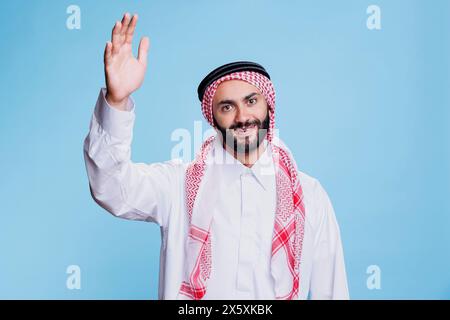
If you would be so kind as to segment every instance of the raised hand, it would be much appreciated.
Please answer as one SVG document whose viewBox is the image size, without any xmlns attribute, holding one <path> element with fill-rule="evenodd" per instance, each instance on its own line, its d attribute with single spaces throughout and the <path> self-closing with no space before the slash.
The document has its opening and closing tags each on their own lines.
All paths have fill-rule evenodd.
<svg viewBox="0 0 450 320">
<path fill-rule="evenodd" d="M 104 62 L 106 85 L 107 89 L 106 98 L 107 102 L 112 106 L 121 110 L 125 110 L 128 97 L 142 85 L 147 65 L 147 57 L 149 46 L 149 38 L 143 37 L 140 41 L 137 58 L 134 57 L 132 51 L 132 41 L 138 18 L 137 14 L 130 17 L 130 13 L 126 13 L 123 17 L 122 21 L 117 21 L 112 31 L 112 39 L 106 45 L 104 55 Z"/>
</svg>

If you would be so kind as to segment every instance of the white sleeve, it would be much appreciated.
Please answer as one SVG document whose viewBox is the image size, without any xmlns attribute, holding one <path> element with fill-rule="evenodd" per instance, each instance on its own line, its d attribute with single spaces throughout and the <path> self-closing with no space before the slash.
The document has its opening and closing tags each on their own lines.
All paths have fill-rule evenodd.
<svg viewBox="0 0 450 320">
<path fill-rule="evenodd" d="M 348 300 L 349 296 L 344 258 L 339 228 L 333 207 L 327 193 L 319 183 L 315 199 L 319 203 L 318 207 L 321 218 L 314 241 L 314 254 L 311 277 L 310 290 L 310 298 L 323 300 L 327 299 Z"/>
<path fill-rule="evenodd" d="M 94 200 L 102 207 L 115 216 L 131 220 L 140 220 L 154 222 L 162 226 L 166 224 L 167 219 L 177 183 L 177 175 L 179 168 L 179 163 L 170 161 L 150 164 L 140 163 L 132 163 L 131 158 L 131 146 L 135 116 L 134 109 L 134 102 L 131 98 L 128 100 L 127 111 L 121 111 L 108 105 L 105 98 L 105 91 L 104 87 L 100 93 L 92 117 L 88 134 L 84 142 L 84 156 L 91 194 Z"/>
</svg>

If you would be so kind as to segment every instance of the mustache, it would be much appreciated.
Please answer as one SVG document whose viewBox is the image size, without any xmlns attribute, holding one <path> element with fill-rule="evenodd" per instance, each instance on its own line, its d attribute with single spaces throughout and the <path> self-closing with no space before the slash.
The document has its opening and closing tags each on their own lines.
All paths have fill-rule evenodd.
<svg viewBox="0 0 450 320">
<path fill-rule="evenodd" d="M 245 122 L 239 122 L 230 126 L 228 129 L 231 130 L 243 128 L 248 127 L 252 125 L 256 125 L 259 129 L 262 125 L 261 121 L 257 119 L 253 120 L 250 121 L 248 120 Z"/>
</svg>

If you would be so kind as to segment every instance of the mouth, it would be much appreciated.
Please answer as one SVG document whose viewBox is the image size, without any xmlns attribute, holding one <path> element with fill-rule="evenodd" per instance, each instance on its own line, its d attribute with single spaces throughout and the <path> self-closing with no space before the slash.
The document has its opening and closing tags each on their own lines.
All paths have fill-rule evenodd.
<svg viewBox="0 0 450 320">
<path fill-rule="evenodd" d="M 258 130 L 258 126 L 255 124 L 250 124 L 250 125 L 237 128 L 232 130 L 234 135 L 237 137 L 246 137 L 254 135 L 257 131 Z"/>
</svg>

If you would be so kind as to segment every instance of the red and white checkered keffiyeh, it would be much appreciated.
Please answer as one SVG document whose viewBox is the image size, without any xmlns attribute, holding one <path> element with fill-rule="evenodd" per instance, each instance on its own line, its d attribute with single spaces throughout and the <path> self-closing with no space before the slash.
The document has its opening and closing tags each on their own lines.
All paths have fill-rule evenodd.
<svg viewBox="0 0 450 320">
<path fill-rule="evenodd" d="M 271 81 L 260 73 L 249 71 L 230 73 L 218 79 L 208 86 L 203 97 L 202 106 L 202 112 L 209 123 L 214 127 L 212 108 L 212 100 L 219 85 L 223 82 L 229 80 L 243 80 L 257 87 L 268 102 L 270 122 L 266 138 L 271 146 L 275 167 L 277 197 L 275 220 L 272 242 L 271 272 L 275 282 L 275 299 L 296 299 L 299 293 L 300 273 L 300 262 L 304 231 L 305 213 L 302 190 L 297 171 L 296 164 L 290 152 L 278 138 L 273 138 L 275 118 L 275 92 Z M 207 157 L 214 143 L 215 135 L 204 142 L 199 153 L 196 158 L 188 167 L 186 173 L 185 191 L 186 195 L 186 206 L 190 222 L 184 276 L 179 293 L 178 298 L 183 299 L 202 299 L 206 293 L 208 280 L 210 277 L 212 264 L 211 231 L 212 214 L 207 214 L 214 210 L 204 210 L 201 215 L 193 214 L 194 203 L 206 168 Z"/>
</svg>

